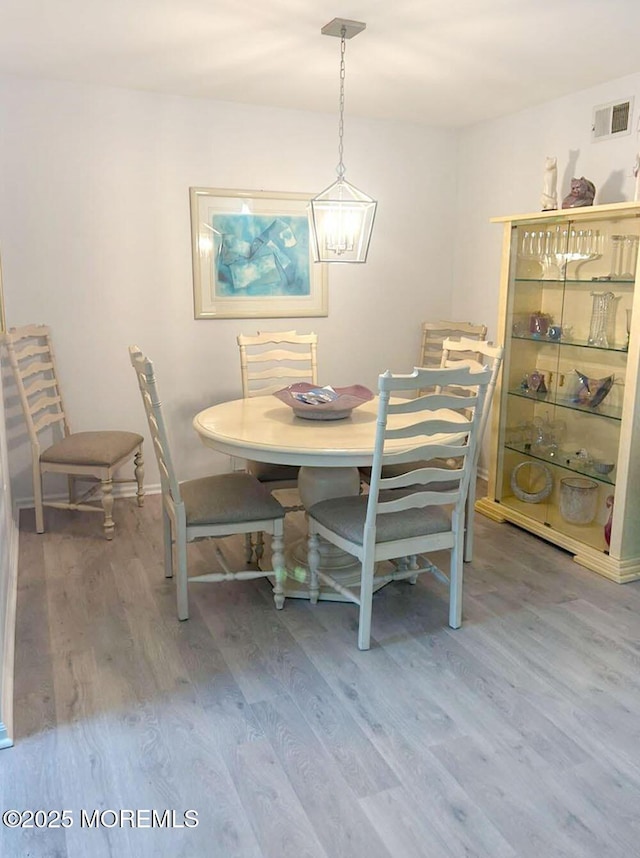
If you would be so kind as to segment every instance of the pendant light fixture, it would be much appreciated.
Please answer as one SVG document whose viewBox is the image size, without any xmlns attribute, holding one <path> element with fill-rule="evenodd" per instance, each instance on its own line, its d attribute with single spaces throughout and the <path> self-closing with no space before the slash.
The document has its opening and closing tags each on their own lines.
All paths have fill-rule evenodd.
<svg viewBox="0 0 640 858">
<path fill-rule="evenodd" d="M 340 37 L 341 45 L 339 115 L 339 135 L 337 179 L 334 183 L 310 200 L 309 209 L 310 237 L 315 262 L 366 262 L 377 204 L 373 199 L 346 181 L 343 159 L 345 57 L 345 42 L 365 29 L 366 23 L 336 18 L 321 28 L 321 34 Z"/>
</svg>

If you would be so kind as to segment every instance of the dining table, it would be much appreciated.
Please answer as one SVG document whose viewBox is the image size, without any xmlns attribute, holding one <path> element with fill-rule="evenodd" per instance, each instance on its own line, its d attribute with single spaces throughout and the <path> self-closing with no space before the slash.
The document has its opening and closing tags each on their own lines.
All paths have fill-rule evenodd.
<svg viewBox="0 0 640 858">
<path fill-rule="evenodd" d="M 273 395 L 263 395 L 222 402 L 206 408 L 195 415 L 192 426 L 205 445 L 234 458 L 299 467 L 298 488 L 301 501 L 306 509 L 325 499 L 358 495 L 361 490 L 360 467 L 371 467 L 374 451 L 378 405 L 377 395 L 355 408 L 343 419 L 304 419 Z M 320 566 L 347 587 L 358 585 L 360 577 L 360 565 L 352 556 L 323 541 L 320 547 Z M 286 597 L 309 598 L 308 587 L 302 579 L 306 568 L 306 539 L 287 547 L 288 574 L 285 589 Z M 431 443 L 454 443 L 464 436 L 465 415 L 450 409 L 441 409 L 433 412 L 433 419 L 447 419 L 461 424 L 461 432 L 458 436 L 446 435 L 431 436 Z M 413 414 L 389 414 L 388 427 L 400 428 L 413 422 Z M 407 447 L 406 439 L 399 438 L 386 442 L 386 450 L 399 452 Z M 332 589 L 321 589 L 320 599 L 344 601 L 344 596 Z"/>
</svg>

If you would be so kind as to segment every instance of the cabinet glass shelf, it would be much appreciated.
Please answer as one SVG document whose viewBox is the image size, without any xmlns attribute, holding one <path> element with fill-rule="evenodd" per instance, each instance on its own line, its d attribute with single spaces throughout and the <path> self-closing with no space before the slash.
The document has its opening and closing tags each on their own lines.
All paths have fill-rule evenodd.
<svg viewBox="0 0 640 858">
<path fill-rule="evenodd" d="M 622 418 L 622 408 L 609 406 L 603 403 L 594 408 L 565 399 L 547 394 L 543 396 L 532 394 L 520 389 L 513 389 L 508 391 L 509 396 L 513 396 L 518 397 L 542 404 L 576 411 L 598 417 L 603 417 L 611 420 L 620 421 Z"/>
<path fill-rule="evenodd" d="M 582 475 L 608 485 L 615 486 L 615 480 L 609 475 L 603 475 L 597 472 L 589 465 L 580 466 L 575 461 L 575 457 L 572 461 L 572 452 L 559 450 L 554 455 L 550 455 L 533 446 L 527 447 L 523 444 L 505 443 L 505 449 L 509 450 L 539 461 L 556 466 L 570 472 Z"/>
<path fill-rule="evenodd" d="M 537 277 L 525 277 L 519 276 L 514 279 L 514 283 L 539 283 L 548 286 L 556 286 L 560 288 L 573 285 L 587 285 L 601 288 L 607 286 L 614 288 L 618 286 L 634 286 L 634 280 L 602 279 L 582 278 L 552 279 Z"/>
<path fill-rule="evenodd" d="M 583 341 L 562 338 L 555 340 L 548 337 L 517 334 L 512 334 L 513 340 L 521 340 L 548 345 L 556 345 L 566 347 L 571 347 L 585 349 L 595 349 L 599 351 L 607 351 L 627 354 L 627 343 L 613 345 L 606 347 L 600 346 Z"/>
</svg>

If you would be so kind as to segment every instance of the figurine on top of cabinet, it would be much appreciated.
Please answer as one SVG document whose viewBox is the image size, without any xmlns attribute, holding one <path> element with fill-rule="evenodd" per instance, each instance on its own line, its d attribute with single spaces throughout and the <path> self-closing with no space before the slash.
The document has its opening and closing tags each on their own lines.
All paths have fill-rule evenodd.
<svg viewBox="0 0 640 858">
<path fill-rule="evenodd" d="M 571 192 L 563 199 L 562 206 L 563 209 L 577 207 L 589 206 L 593 205 L 596 191 L 595 186 L 592 182 L 584 177 L 578 178 L 574 177 L 571 181 Z"/>
<path fill-rule="evenodd" d="M 542 207 L 542 211 L 557 210 L 558 206 L 557 201 L 557 157 L 546 157 L 545 162 L 543 191 L 541 199 Z"/>
</svg>

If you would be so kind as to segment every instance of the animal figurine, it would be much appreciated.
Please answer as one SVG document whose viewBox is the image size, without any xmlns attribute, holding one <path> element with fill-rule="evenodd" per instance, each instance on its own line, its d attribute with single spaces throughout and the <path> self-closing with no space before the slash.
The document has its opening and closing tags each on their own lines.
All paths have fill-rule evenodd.
<svg viewBox="0 0 640 858">
<path fill-rule="evenodd" d="M 558 208 L 557 201 L 557 157 L 546 157 L 545 161 L 543 193 L 541 199 L 542 207 L 542 211 L 555 210 Z"/>
<path fill-rule="evenodd" d="M 562 206 L 563 209 L 577 207 L 589 206 L 593 205 L 596 191 L 595 186 L 592 182 L 584 177 L 578 178 L 574 177 L 571 181 L 571 192 L 563 199 Z"/>
</svg>

